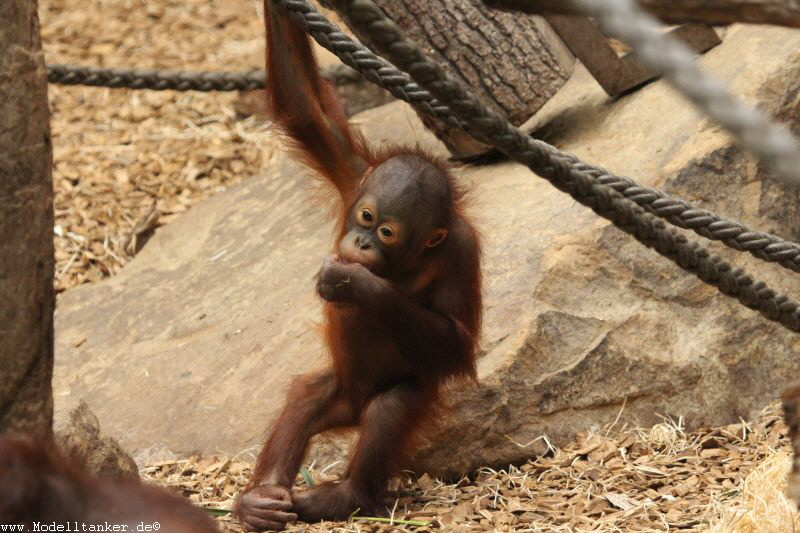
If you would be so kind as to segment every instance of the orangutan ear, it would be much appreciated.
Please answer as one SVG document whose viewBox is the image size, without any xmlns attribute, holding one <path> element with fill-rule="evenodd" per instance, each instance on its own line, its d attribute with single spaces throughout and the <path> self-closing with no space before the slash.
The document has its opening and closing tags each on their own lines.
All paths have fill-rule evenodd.
<svg viewBox="0 0 800 533">
<path fill-rule="evenodd" d="M 447 236 L 448 230 L 444 228 L 440 228 L 433 231 L 431 236 L 428 240 L 426 244 L 427 248 L 431 248 L 436 246 L 443 242 Z"/>
</svg>

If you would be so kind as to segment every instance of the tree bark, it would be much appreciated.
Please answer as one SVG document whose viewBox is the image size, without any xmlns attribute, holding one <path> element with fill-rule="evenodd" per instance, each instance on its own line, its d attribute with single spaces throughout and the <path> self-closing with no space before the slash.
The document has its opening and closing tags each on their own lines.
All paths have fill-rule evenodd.
<svg viewBox="0 0 800 533">
<path fill-rule="evenodd" d="M 516 125 L 522 124 L 550 99 L 568 80 L 574 69 L 574 58 L 562 41 L 544 20 L 538 17 L 522 17 L 489 9 L 478 0 L 374 0 L 387 15 L 434 60 L 443 66 L 453 76 L 471 87 L 482 102 L 500 112 Z M 487 150 L 461 132 L 455 132 L 425 118 L 424 122 L 442 139 L 455 157 L 471 157 Z M 356 31 L 358 38 L 369 45 L 369 38 Z"/>
<path fill-rule="evenodd" d="M 36 0 L 2 0 L 0 11 L 0 341 L 0 432 L 12 431 L 42 438 L 51 435 L 53 402 L 51 384 L 53 361 L 53 322 L 54 300 L 53 277 L 53 226 L 52 148 L 50 134 L 46 74 L 40 39 Z"/>
<path fill-rule="evenodd" d="M 795 27 L 800 27 L 800 5 L 794 0 L 639 0 L 640 6 L 667 23 L 676 24 L 694 22 L 712 25 L 724 25 L 738 22 L 760 24 L 771 24 Z M 556 0 L 483 0 L 486 5 L 496 9 L 525 12 L 531 14 L 551 13 L 556 14 L 581 14 L 570 1 Z"/>
</svg>

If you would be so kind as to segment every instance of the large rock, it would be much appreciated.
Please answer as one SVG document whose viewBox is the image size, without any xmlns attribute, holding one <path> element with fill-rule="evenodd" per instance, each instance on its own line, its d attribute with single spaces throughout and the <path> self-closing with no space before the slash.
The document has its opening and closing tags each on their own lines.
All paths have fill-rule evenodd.
<svg viewBox="0 0 800 533">
<path fill-rule="evenodd" d="M 480 384 L 452 392 L 450 413 L 416 460 L 419 468 L 442 474 L 460 473 L 482 465 L 504 465 L 542 451 L 545 439 L 560 444 L 579 431 L 598 429 L 619 417 L 618 424 L 648 425 L 665 416 L 682 416 L 688 426 L 728 423 L 750 415 L 768 402 L 800 371 L 797 337 L 711 289 L 629 238 L 517 164 L 459 168 L 458 177 L 472 188 L 472 211 L 484 234 L 485 321 L 479 366 Z M 69 291 L 58 300 L 56 381 L 57 415 L 62 416 L 76 394 L 86 398 L 105 426 L 129 448 L 140 452 L 159 445 L 175 452 L 239 452 L 259 444 L 266 424 L 275 416 L 290 378 L 326 361 L 315 325 L 320 309 L 312 278 L 329 249 L 333 229 L 324 207 L 314 200 L 311 183 L 294 164 L 281 157 L 266 173 L 210 200 L 160 231 L 122 273 L 106 282 Z M 797 237 L 798 194 L 770 178 L 723 133 L 660 82 L 612 102 L 584 72 L 580 72 L 534 122 L 551 142 L 584 158 L 781 236 Z M 700 61 L 744 98 L 790 120 L 797 119 L 800 33 L 776 28 L 733 27 L 722 44 Z M 428 134 L 422 135 L 412 113 L 397 102 L 358 117 L 371 140 L 390 138 L 442 150 Z M 735 260 L 758 271 L 774 287 L 800 294 L 797 276 L 738 254 Z"/>
</svg>

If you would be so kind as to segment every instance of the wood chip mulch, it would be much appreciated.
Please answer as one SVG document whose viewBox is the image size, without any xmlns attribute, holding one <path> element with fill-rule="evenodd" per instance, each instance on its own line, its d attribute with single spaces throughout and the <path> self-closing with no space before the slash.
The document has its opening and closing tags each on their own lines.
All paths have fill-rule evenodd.
<svg viewBox="0 0 800 533">
<path fill-rule="evenodd" d="M 346 522 L 294 526 L 294 531 L 453 531 L 457 532 L 498 531 L 608 532 L 623 531 L 704 531 L 719 518 L 722 510 L 737 503 L 746 477 L 768 457 L 788 455 L 786 428 L 775 406 L 755 421 L 686 434 L 675 421 L 667 421 L 649 430 L 626 430 L 604 434 L 584 435 L 562 449 L 553 448 L 547 456 L 501 470 L 484 469 L 455 483 L 445 483 L 424 475 L 418 478 L 409 475 L 398 485 L 392 510 L 394 519 L 426 523 L 426 525 L 386 524 L 357 518 Z M 252 466 L 232 458 L 192 458 L 187 460 L 163 462 L 142 469 L 145 479 L 172 487 L 202 507 L 229 509 L 235 496 L 247 482 Z M 232 517 L 218 517 L 224 531 L 244 531 Z M 311 468 L 313 479 L 330 479 Z"/>
<path fill-rule="evenodd" d="M 274 152 L 274 142 L 263 123 L 250 118 L 238 121 L 235 109 L 237 93 L 158 92 L 49 85 L 54 154 L 56 289 L 60 291 L 115 274 L 135 253 L 152 231 L 203 199 L 259 172 Z M 256 1 L 240 0 L 210 2 L 206 0 L 112 1 L 39 0 L 39 11 L 46 62 L 126 68 L 169 68 L 189 70 L 243 70 L 263 67 L 264 35 Z"/>
</svg>

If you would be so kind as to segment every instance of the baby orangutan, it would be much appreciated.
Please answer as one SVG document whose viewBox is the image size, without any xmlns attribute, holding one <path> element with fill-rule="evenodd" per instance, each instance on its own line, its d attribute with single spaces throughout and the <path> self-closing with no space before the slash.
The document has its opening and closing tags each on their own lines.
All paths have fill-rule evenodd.
<svg viewBox="0 0 800 533">
<path fill-rule="evenodd" d="M 462 196 L 445 167 L 420 150 L 400 147 L 374 151 L 359 134 L 350 128 L 332 87 L 321 78 L 307 35 L 277 2 L 265 0 L 268 45 L 268 72 L 270 110 L 290 142 L 294 154 L 333 185 L 341 202 L 338 233 L 333 254 L 324 261 L 318 275 L 317 291 L 324 300 L 324 332 L 332 360 L 331 369 L 299 376 L 291 386 L 284 407 L 258 457 L 253 480 L 237 501 L 237 515 L 250 528 L 279 530 L 298 518 L 306 522 L 347 518 L 357 508 L 362 513 L 381 513 L 390 477 L 404 465 L 419 427 L 434 416 L 441 386 L 448 379 L 475 376 L 475 349 L 481 321 L 480 245 L 476 231 L 463 212 Z M 296 492 L 291 489 L 311 436 L 330 429 L 360 425 L 361 432 L 343 480 Z"/>
</svg>

